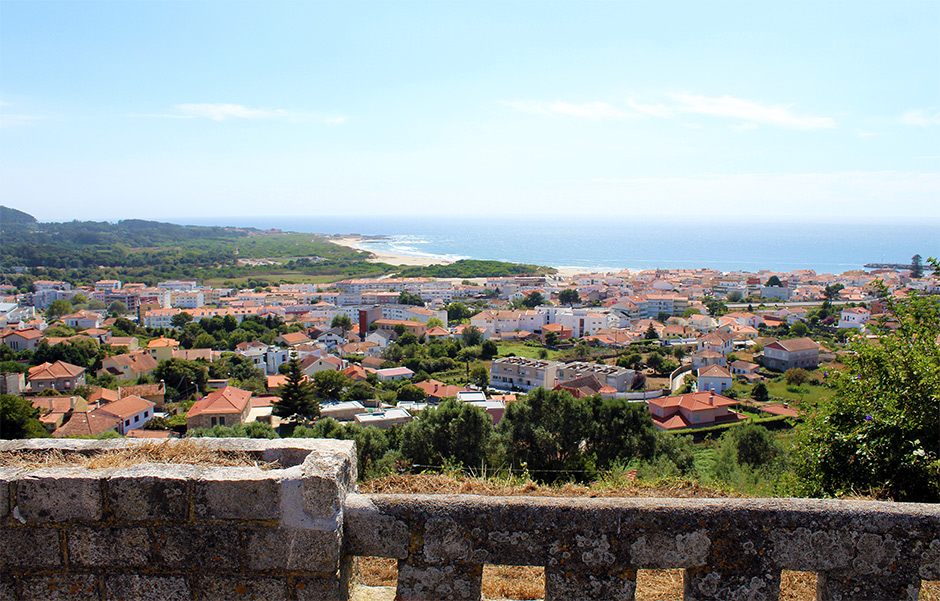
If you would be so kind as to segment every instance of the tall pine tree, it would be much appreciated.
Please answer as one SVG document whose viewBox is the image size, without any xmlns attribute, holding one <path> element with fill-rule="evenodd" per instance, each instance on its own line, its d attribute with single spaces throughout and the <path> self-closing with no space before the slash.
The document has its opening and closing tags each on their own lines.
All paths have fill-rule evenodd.
<svg viewBox="0 0 940 601">
<path fill-rule="evenodd" d="M 314 401 L 312 387 L 306 380 L 300 366 L 300 362 L 296 358 L 292 358 L 288 363 L 287 380 L 280 390 L 281 400 L 276 403 L 274 410 L 275 415 L 284 418 L 296 415 L 308 418 L 314 418 L 319 416 L 319 404 Z"/>
</svg>

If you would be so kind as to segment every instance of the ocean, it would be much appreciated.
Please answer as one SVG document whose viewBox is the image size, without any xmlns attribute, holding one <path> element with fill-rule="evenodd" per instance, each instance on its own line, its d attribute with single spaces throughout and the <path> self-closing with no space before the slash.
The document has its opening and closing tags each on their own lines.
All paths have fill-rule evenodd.
<svg viewBox="0 0 940 601">
<path fill-rule="evenodd" d="M 926 257 L 940 257 L 940 223 L 935 219 L 917 223 L 878 223 L 815 224 L 784 222 L 717 222 L 637 219 L 555 219 L 433 217 L 230 217 L 171 220 L 183 224 L 273 228 L 298 232 L 385 236 L 364 246 L 378 251 L 419 256 L 438 256 L 452 260 L 467 258 L 497 260 L 567 268 L 600 270 L 674 268 L 710 268 L 727 272 L 738 270 L 756 272 L 762 270 L 785 272 L 797 269 L 812 269 L 819 273 L 839 273 L 862 268 L 867 263 L 908 263 L 915 254 Z"/>
</svg>

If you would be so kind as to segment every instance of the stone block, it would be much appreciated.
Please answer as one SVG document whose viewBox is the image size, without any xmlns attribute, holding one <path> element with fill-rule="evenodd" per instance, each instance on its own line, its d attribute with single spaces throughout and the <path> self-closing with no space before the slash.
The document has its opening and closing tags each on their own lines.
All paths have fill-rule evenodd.
<svg viewBox="0 0 940 601">
<path fill-rule="evenodd" d="M 421 562 L 406 561 L 398 561 L 398 577 L 396 601 L 426 601 L 430 600 L 443 601 L 481 601 L 482 564 L 462 564 L 428 565 Z"/>
<path fill-rule="evenodd" d="M 189 585 L 185 577 L 130 574 L 106 576 L 105 585 L 105 600 L 110 601 L 190 601 L 191 593 Z"/>
<path fill-rule="evenodd" d="M 263 601 L 284 601 L 289 598 L 287 581 L 268 577 L 257 577 L 247 574 L 207 574 L 194 580 L 194 586 L 200 601 L 238 601 L 242 600 Z"/>
<path fill-rule="evenodd" d="M 603 569 L 592 568 L 582 565 L 573 565 L 547 567 L 545 574 L 546 584 L 545 601 L 633 601 L 636 589 L 637 574 L 635 570 L 620 566 Z"/>
<path fill-rule="evenodd" d="M 75 566 L 112 568 L 116 566 L 127 567 L 144 567 L 153 563 L 154 557 L 150 536 L 147 528 L 137 527 L 118 528 L 100 527 L 74 527 L 67 532 L 69 559 L 70 564 Z"/>
<path fill-rule="evenodd" d="M 697 530 L 683 533 L 664 532 L 647 534 L 639 537 L 633 542 L 630 548 L 631 563 L 637 567 L 662 568 L 667 569 L 672 568 L 700 566 L 705 563 L 711 544 L 707 531 Z"/>
<path fill-rule="evenodd" d="M 347 601 L 349 597 L 349 586 L 352 576 L 352 557 L 347 557 L 342 563 L 339 570 L 334 573 L 296 577 L 292 581 L 294 599 L 298 601 Z"/>
<path fill-rule="evenodd" d="M 6 468 L 0 467 L 0 524 L 6 523 L 9 517 L 11 509 L 10 502 L 10 481 L 15 479 L 20 474 L 24 471 L 16 468 Z"/>
<path fill-rule="evenodd" d="M 341 542 L 338 530 L 310 530 L 275 528 L 271 527 L 254 529 L 245 531 L 245 544 L 247 555 L 247 568 L 253 570 L 276 570 L 330 572 L 338 570 L 341 551 Z"/>
<path fill-rule="evenodd" d="M 100 601 L 99 591 L 100 583 L 98 577 L 93 574 L 68 573 L 70 574 L 25 575 L 20 580 L 21 599 L 51 601 Z"/>
<path fill-rule="evenodd" d="M 142 464 L 118 470 L 115 470 L 107 482 L 107 500 L 109 509 L 116 520 L 128 522 L 160 521 L 165 522 L 185 522 L 189 520 L 193 481 L 205 470 L 195 466 L 147 464 Z"/>
<path fill-rule="evenodd" d="M 14 480 L 15 492 L 15 505 L 19 515 L 28 522 L 35 523 L 78 521 L 99 521 L 102 517 L 102 480 L 110 474 L 110 470 L 92 470 L 77 468 L 58 467 L 35 470 Z"/>
<path fill-rule="evenodd" d="M 703 601 L 721 601 L 729 599 L 752 601 L 775 601 L 779 596 L 781 575 L 780 571 L 768 570 L 754 570 L 746 572 L 735 572 L 715 570 L 709 567 L 687 569 L 684 576 L 685 598 Z"/>
<path fill-rule="evenodd" d="M 52 528 L 28 527 L 1 527 L 0 532 L 0 566 L 11 568 L 43 569 L 56 568 L 62 565 L 63 560 L 59 534 L 59 530 Z"/>
<path fill-rule="evenodd" d="M 158 528 L 154 528 L 154 537 L 159 556 L 164 564 L 172 568 L 206 570 L 237 568 L 241 566 L 241 547 L 239 533 L 234 525 L 222 524 L 207 524 Z"/>
<path fill-rule="evenodd" d="M 817 584 L 817 601 L 824 601 L 873 601 L 918 599 L 920 583 L 915 566 L 907 565 L 896 566 L 890 574 L 875 576 L 851 570 L 839 570 L 819 573 Z"/>
<path fill-rule="evenodd" d="M 12 575 L 0 571 L 0 601 L 17 601 L 18 597 L 16 591 L 16 582 Z"/>
<path fill-rule="evenodd" d="M 346 497 L 344 516 L 344 544 L 351 555 L 388 557 L 399 559 L 406 559 L 410 540 L 410 531 L 406 523 L 391 516 L 383 514 L 367 495 L 352 494 Z"/>
<path fill-rule="evenodd" d="M 199 519 L 276 520 L 280 517 L 280 488 L 277 478 L 277 470 L 263 470 L 251 467 L 228 467 L 224 468 L 207 468 L 200 478 L 194 482 L 194 515 Z"/>
</svg>

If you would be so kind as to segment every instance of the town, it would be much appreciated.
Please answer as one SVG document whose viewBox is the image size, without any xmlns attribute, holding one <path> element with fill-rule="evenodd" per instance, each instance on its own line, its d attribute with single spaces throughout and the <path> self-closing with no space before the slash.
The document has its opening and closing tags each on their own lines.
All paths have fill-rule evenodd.
<svg viewBox="0 0 940 601">
<path fill-rule="evenodd" d="M 153 286 L 107 279 L 79 287 L 64 281 L 34 280 L 25 291 L 6 286 L 0 312 L 3 357 L 2 394 L 25 395 L 46 431 L 54 437 L 115 435 L 155 438 L 263 424 L 265 434 L 328 417 L 342 423 L 384 429 L 405 424 L 448 398 L 482 408 L 497 425 L 511 402 L 536 388 L 569 391 L 576 399 L 593 395 L 645 404 L 657 429 L 681 432 L 736 423 L 756 416 L 798 419 L 800 401 L 826 378 L 819 365 L 836 365 L 847 337 L 866 334 L 866 325 L 885 311 L 878 285 L 897 298 L 914 291 L 940 293 L 940 279 L 916 271 L 887 269 L 833 275 L 803 270 L 786 273 L 725 273 L 701 269 L 503 277 L 456 280 L 421 278 L 344 279 L 328 285 L 293 284 L 241 290 L 200 285 L 194 280 L 168 280 Z M 279 393 L 289 382 L 291 364 L 313 391 L 320 411 L 285 412 Z"/>
</svg>

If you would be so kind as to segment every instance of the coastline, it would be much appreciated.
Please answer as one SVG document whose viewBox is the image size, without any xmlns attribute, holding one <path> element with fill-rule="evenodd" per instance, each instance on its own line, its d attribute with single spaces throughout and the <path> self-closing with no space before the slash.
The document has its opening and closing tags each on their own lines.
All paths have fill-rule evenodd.
<svg viewBox="0 0 940 601">
<path fill-rule="evenodd" d="M 344 235 L 342 236 L 332 236 L 328 238 L 329 242 L 345 247 L 370 253 L 372 256 L 366 261 L 374 263 L 385 263 L 396 266 L 423 267 L 440 264 L 445 265 L 453 263 L 453 261 L 437 255 L 428 255 L 418 256 L 378 251 L 365 244 L 372 238 L 353 235 Z"/>
</svg>

